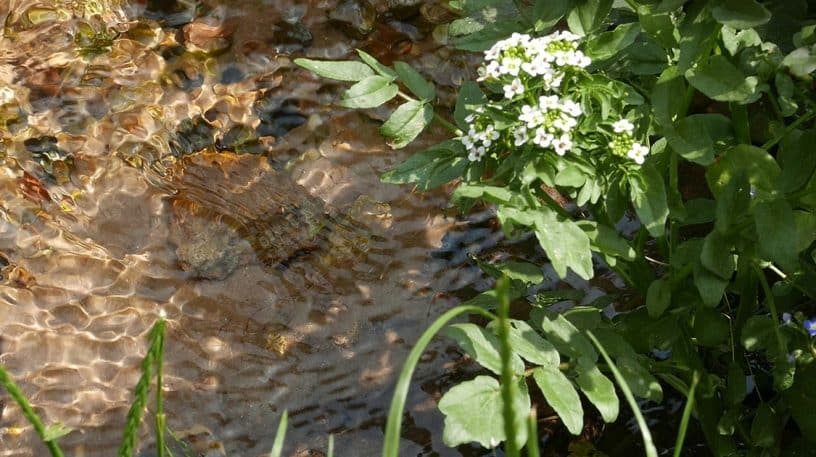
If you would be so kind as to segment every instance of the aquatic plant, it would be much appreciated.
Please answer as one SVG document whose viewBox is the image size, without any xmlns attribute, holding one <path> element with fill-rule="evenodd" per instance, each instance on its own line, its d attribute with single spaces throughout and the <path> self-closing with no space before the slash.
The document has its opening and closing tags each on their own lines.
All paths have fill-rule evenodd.
<svg viewBox="0 0 816 457">
<path fill-rule="evenodd" d="M 451 388 L 438 404 L 445 417 L 444 441 L 451 446 L 474 441 L 491 448 L 503 441 L 506 454 L 515 455 L 528 440 L 529 385 L 536 385 L 573 435 L 582 432 L 584 412 L 580 391 L 606 422 L 618 419 L 618 393 L 634 406 L 634 396 L 659 403 L 665 386 L 688 398 L 673 454 L 680 455 L 691 416 L 696 418 L 713 455 L 772 455 L 804 449 L 816 432 L 810 388 L 816 380 L 812 320 L 816 273 L 816 158 L 806 146 L 814 141 L 812 73 L 816 68 L 814 10 L 806 2 L 666 0 L 605 0 L 520 2 L 460 0 L 450 3 L 461 15 L 446 28 L 454 47 L 485 53 L 478 79 L 461 85 L 451 121 L 444 106 L 435 111 L 436 88 L 404 62 L 388 68 L 360 50 L 360 61 L 330 62 L 299 59 L 296 63 L 321 76 L 354 83 L 339 102 L 345 108 L 373 108 L 398 97 L 403 100 L 380 130 L 395 148 L 405 147 L 435 120 L 450 130 L 452 138 L 414 155 L 383 176 L 383 181 L 429 189 L 454 181 L 453 199 L 465 210 L 480 202 L 492 204 L 507 235 L 533 231 L 557 274 L 591 278 L 597 269 L 613 269 L 641 300 L 608 308 L 614 296 L 583 303 L 572 291 L 532 292 L 543 279 L 541 266 L 515 262 L 480 266 L 501 283 L 500 292 L 488 291 L 442 316 L 414 347 L 418 352 L 440 328 L 492 376 L 479 376 Z M 395 455 L 401 407 L 396 399 L 389 420 L 385 455 Z M 501 317 L 504 293 L 514 302 L 527 304 L 524 321 Z M 462 313 L 490 313 L 488 326 L 446 322 Z M 416 353 L 411 352 L 394 398 L 405 398 Z M 636 214 L 641 228 L 624 234 L 618 224 L 628 213 Z M 554 313 L 548 304 L 567 299 L 575 304 L 564 313 Z M 643 425 L 646 454 L 655 452 Z"/>
</svg>

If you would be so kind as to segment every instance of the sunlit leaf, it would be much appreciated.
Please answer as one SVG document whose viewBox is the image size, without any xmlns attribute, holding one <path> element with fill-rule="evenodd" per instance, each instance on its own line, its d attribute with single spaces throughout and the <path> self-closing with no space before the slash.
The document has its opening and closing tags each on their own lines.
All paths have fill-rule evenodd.
<svg viewBox="0 0 816 457">
<path fill-rule="evenodd" d="M 320 76 L 332 79 L 343 81 L 357 82 L 374 75 L 374 71 L 367 65 L 361 62 L 351 61 L 321 61 L 302 58 L 294 59 L 294 63 Z"/>
</svg>

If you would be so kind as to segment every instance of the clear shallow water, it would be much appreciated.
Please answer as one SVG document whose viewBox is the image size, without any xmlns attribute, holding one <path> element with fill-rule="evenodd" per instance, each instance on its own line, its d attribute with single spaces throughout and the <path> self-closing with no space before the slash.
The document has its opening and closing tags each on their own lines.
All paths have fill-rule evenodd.
<svg viewBox="0 0 816 457">
<path fill-rule="evenodd" d="M 499 259 L 511 254 L 538 257 L 529 241 L 505 242 L 485 211 L 463 221 L 442 210 L 448 201 L 443 192 L 423 194 L 379 182 L 378 176 L 410 153 L 389 149 L 376 132 L 385 111 L 346 112 L 332 105 L 342 88 L 293 67 L 289 54 L 341 59 L 359 46 L 386 61 L 398 58 L 411 62 L 436 81 L 444 102 L 473 68 L 467 56 L 455 54 L 433 42 L 427 20 L 390 21 L 386 3 L 376 5 L 384 18 L 367 40 L 355 40 L 326 18 L 335 1 L 277 1 L 179 2 L 199 6 L 194 10 L 170 7 L 173 2 L 136 1 L 100 10 L 95 2 L 15 0 L 0 3 L 5 26 L 0 44 L 0 86 L 8 87 L 0 113 L 6 128 L 0 132 L 0 358 L 47 421 L 60 421 L 78 430 L 60 440 L 68 456 L 114 456 L 151 327 L 161 309 L 168 314 L 164 384 L 168 425 L 200 455 L 262 456 L 271 448 L 273 431 L 283 410 L 291 414 L 287 455 L 320 455 L 329 433 L 335 434 L 338 456 L 378 455 L 392 387 L 403 360 L 423 329 L 459 299 L 490 285 L 467 258 L 471 253 Z M 442 419 L 434 404 L 445 390 L 464 376 L 460 353 L 440 339 L 426 353 L 410 392 L 403 455 L 479 455 L 472 448 L 448 449 L 441 443 Z M 0 457 L 46 454 L 14 403 L 0 408 Z M 588 299 L 622 285 L 603 277 L 591 284 L 569 281 L 571 286 L 586 289 Z M 152 455 L 149 426 L 142 432 L 142 455 Z M 441 138 L 442 132 L 431 131 L 416 149 Z M 289 231 L 268 228 L 287 218 Z"/>
</svg>

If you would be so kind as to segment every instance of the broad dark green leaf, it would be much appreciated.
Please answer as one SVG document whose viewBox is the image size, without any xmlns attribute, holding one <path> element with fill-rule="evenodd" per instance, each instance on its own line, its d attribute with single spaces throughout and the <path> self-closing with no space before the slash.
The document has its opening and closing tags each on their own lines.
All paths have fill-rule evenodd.
<svg viewBox="0 0 816 457">
<path fill-rule="evenodd" d="M 659 74 L 667 68 L 669 61 L 666 51 L 649 37 L 641 34 L 637 40 L 624 51 L 628 61 L 626 69 L 635 75 L 652 75 Z"/>
<path fill-rule="evenodd" d="M 664 313 L 671 303 L 671 283 L 663 277 L 652 282 L 649 287 L 646 298 L 646 304 L 649 315 L 654 318 L 658 317 Z"/>
<path fill-rule="evenodd" d="M 576 378 L 576 382 L 580 389 L 600 413 L 604 421 L 608 423 L 614 422 L 617 418 L 619 413 L 619 400 L 614 385 L 611 380 L 600 371 L 595 365 L 588 369 L 579 369 L 578 377 Z"/>
<path fill-rule="evenodd" d="M 692 331 L 692 335 L 696 340 L 697 345 L 705 347 L 715 347 L 728 342 L 730 337 L 730 328 L 728 318 L 714 308 L 701 308 L 696 311 Z"/>
<path fill-rule="evenodd" d="M 782 61 L 782 65 L 788 68 L 792 74 L 800 78 L 805 78 L 816 70 L 816 55 L 811 48 L 802 47 L 794 50 L 787 55 Z"/>
<path fill-rule="evenodd" d="M 336 80 L 344 81 L 357 82 L 374 75 L 374 71 L 368 66 L 362 62 L 350 61 L 320 61 L 302 58 L 293 60 L 295 64 L 304 68 L 320 76 Z"/>
<path fill-rule="evenodd" d="M 582 220 L 576 222 L 581 229 L 585 231 L 590 240 L 593 250 L 612 256 L 622 258 L 628 261 L 634 261 L 636 258 L 636 253 L 627 240 L 620 235 L 616 230 L 608 226 L 592 221 L 586 220 Z"/>
<path fill-rule="evenodd" d="M 761 350 L 767 348 L 771 345 L 774 338 L 774 329 L 779 323 L 773 321 L 769 316 L 757 315 L 749 318 L 743 327 L 740 336 L 741 344 L 746 350 L 752 352 Z"/>
<path fill-rule="evenodd" d="M 556 24 L 562 17 L 568 13 L 573 3 L 573 0 L 536 0 L 533 9 L 533 17 L 535 21 L 535 25 L 536 31 L 546 30 Z"/>
<path fill-rule="evenodd" d="M 777 72 L 774 78 L 774 84 L 777 91 L 781 114 L 785 117 L 793 116 L 799 109 L 799 105 L 794 96 L 795 87 L 792 78 L 786 72 Z"/>
<path fill-rule="evenodd" d="M 816 214 L 808 211 L 794 211 L 794 216 L 797 232 L 797 251 L 803 251 L 813 243 L 816 239 Z"/>
<path fill-rule="evenodd" d="M 499 353 L 499 343 L 497 337 L 483 328 L 475 324 L 467 323 L 461 323 L 457 324 L 453 324 L 445 328 L 442 333 L 446 336 L 454 339 L 461 348 L 478 363 L 489 370 L 498 375 L 501 373 L 501 361 Z M 512 354 L 511 359 L 513 372 L 517 374 L 523 373 L 524 369 L 523 361 L 516 354 Z"/>
<path fill-rule="evenodd" d="M 361 49 L 356 49 L 357 52 L 361 59 L 379 75 L 388 77 L 393 78 L 397 78 L 397 73 L 393 70 L 387 66 L 383 65 L 375 58 Z"/>
<path fill-rule="evenodd" d="M 758 147 L 747 145 L 739 145 L 726 151 L 715 164 L 711 165 L 706 173 L 706 178 L 714 195 L 718 197 L 730 180 L 742 174 L 746 176 L 751 186 L 751 195 L 756 198 L 763 197 L 773 194 L 776 182 L 781 172 L 776 160 L 766 151 Z"/>
<path fill-rule="evenodd" d="M 759 79 L 755 76 L 747 76 L 723 56 L 719 55 L 714 55 L 696 66 L 686 70 L 685 75 L 691 85 L 710 98 L 718 101 L 735 102 L 743 104 L 754 102 L 761 96 L 759 85 Z"/>
<path fill-rule="evenodd" d="M 516 193 L 506 187 L 502 187 L 478 184 L 462 184 L 457 187 L 452 198 L 455 200 L 463 198 L 476 199 L 483 199 L 496 204 L 506 204 L 511 202 L 520 198 Z"/>
<path fill-rule="evenodd" d="M 396 96 L 399 90 L 398 86 L 392 83 L 393 78 L 377 75 L 373 75 L 365 78 L 348 89 L 341 98 L 340 105 L 347 108 L 373 108 L 381 105 Z"/>
<path fill-rule="evenodd" d="M 703 165 L 710 165 L 714 160 L 718 145 L 733 137 L 732 125 L 730 119 L 720 114 L 694 114 L 681 119 L 672 127 L 666 128 L 664 132 L 671 148 L 685 159 Z"/>
<path fill-rule="evenodd" d="M 599 34 L 587 42 L 585 46 L 585 53 L 595 61 L 600 61 L 608 59 L 614 56 L 629 46 L 632 45 L 640 32 L 640 26 L 636 23 L 628 23 L 619 25 L 612 31 Z"/>
<path fill-rule="evenodd" d="M 647 399 L 658 403 L 662 401 L 663 395 L 662 388 L 657 380 L 650 374 L 649 370 L 640 363 L 637 359 L 626 356 L 617 359 L 616 363 L 620 372 L 633 394 L 638 397 Z"/>
<path fill-rule="evenodd" d="M 555 184 L 559 186 L 581 188 L 586 182 L 588 177 L 585 172 L 576 166 L 567 165 L 564 169 L 560 170 L 556 176 L 555 180 Z"/>
<path fill-rule="evenodd" d="M 567 17 L 567 22 L 570 29 L 573 33 L 583 36 L 601 27 L 612 8 L 613 0 L 579 0 Z"/>
<path fill-rule="evenodd" d="M 664 182 L 662 177 L 658 171 L 647 164 L 641 167 L 641 177 L 631 176 L 629 180 L 632 202 L 636 212 L 642 223 L 653 237 L 663 237 L 665 224 L 669 213 Z"/>
<path fill-rule="evenodd" d="M 778 413 L 771 408 L 767 403 L 762 402 L 757 409 L 755 413 L 750 432 L 751 440 L 753 445 L 766 448 L 774 446 L 777 441 L 776 433 L 779 428 L 777 421 Z"/>
<path fill-rule="evenodd" d="M 553 345 L 542 337 L 531 327 L 525 321 L 517 320 L 511 320 L 510 339 L 512 350 L 526 360 L 535 364 L 555 368 L 560 364 L 560 355 Z"/>
<path fill-rule="evenodd" d="M 431 148 L 415 154 L 391 170 L 382 175 L 381 180 L 386 183 L 396 184 L 419 183 L 421 188 L 426 189 L 432 188 L 429 182 L 437 170 L 452 170 L 461 169 L 464 163 L 460 160 L 465 153 L 461 142 L 454 140 L 449 140 L 436 145 Z M 434 183 L 440 185 L 447 181 Z M 449 180 L 460 174 L 456 173 Z"/>
<path fill-rule="evenodd" d="M 744 218 L 748 215 L 751 201 L 750 188 L 750 184 L 747 178 L 744 174 L 740 173 L 732 177 L 717 197 L 716 204 L 716 210 L 715 229 L 722 234 L 727 234 L 734 229 L 739 228 L 740 219 Z"/>
<path fill-rule="evenodd" d="M 506 439 L 503 415 L 503 404 L 499 383 L 495 378 L 488 376 L 478 376 L 472 380 L 463 382 L 453 387 L 440 399 L 438 407 L 445 417 L 443 440 L 445 444 L 452 447 L 473 442 L 477 443 L 486 448 L 494 448 Z M 526 442 L 527 430 L 525 423 L 530 407 L 530 399 L 524 378 L 521 378 L 514 400 L 516 415 L 517 442 Z"/>
<path fill-rule="evenodd" d="M 741 404 L 747 394 L 747 381 L 746 376 L 738 362 L 732 362 L 729 366 L 728 373 L 726 380 L 726 386 L 724 394 L 724 399 L 728 405 L 737 405 Z"/>
<path fill-rule="evenodd" d="M 686 88 L 685 79 L 676 66 L 667 67 L 663 72 L 658 79 L 652 91 L 651 98 L 652 110 L 660 124 L 664 126 L 671 126 L 679 117 L 684 115 L 684 99 L 678 94 L 685 94 Z"/>
<path fill-rule="evenodd" d="M 693 277 L 695 286 L 699 293 L 704 305 L 711 307 L 718 306 L 730 281 L 725 279 L 705 268 L 701 263 L 697 262 L 693 268 Z"/>
<path fill-rule="evenodd" d="M 464 131 L 468 131 L 468 125 L 465 119 L 469 113 L 468 106 L 483 105 L 487 99 L 478 84 L 472 81 L 466 81 L 459 89 L 457 96 L 456 104 L 454 114 L 454 118 L 458 127 Z"/>
<path fill-rule="evenodd" d="M 542 329 L 547 339 L 559 352 L 568 356 L 575 361 L 582 357 L 593 362 L 597 360 L 597 353 L 590 340 L 562 315 L 558 314 L 544 314 L 541 324 Z"/>
<path fill-rule="evenodd" d="M 811 363 L 799 369 L 796 375 L 793 385 L 782 393 L 786 402 L 790 407 L 792 416 L 803 436 L 810 438 L 816 436 L 816 405 L 816 391 L 813 387 L 816 383 L 816 364 Z M 809 449 L 812 450 L 812 442 Z"/>
<path fill-rule="evenodd" d="M 797 258 L 798 254 L 797 246 L 798 242 L 798 234 L 793 211 L 789 203 L 784 198 L 771 201 L 758 203 L 754 211 L 757 232 L 759 240 L 759 251 L 762 256 L 778 264 L 785 270 L 791 272 L 795 271 L 798 264 Z"/>
<path fill-rule="evenodd" d="M 638 10 L 639 21 L 642 29 L 666 50 L 671 50 L 678 47 L 678 32 L 675 26 L 672 17 L 675 15 L 667 13 L 653 13 L 650 8 L 644 7 L 640 7 Z"/>
<path fill-rule="evenodd" d="M 737 263 L 735 257 L 732 253 L 733 243 L 729 237 L 717 231 L 713 231 L 706 236 L 704 240 L 700 259 L 704 267 L 724 279 L 729 279 L 732 275 L 736 268 Z"/>
<path fill-rule="evenodd" d="M 745 29 L 758 26 L 767 23 L 771 17 L 771 13 L 763 6 L 755 0 L 723 0 L 712 8 L 712 15 L 718 22 L 736 29 Z"/>
<path fill-rule="evenodd" d="M 400 79 L 412 93 L 421 99 L 427 101 L 432 101 L 436 96 L 435 90 L 433 85 L 422 77 L 411 65 L 400 61 L 394 62 L 394 67 Z"/>
<path fill-rule="evenodd" d="M 548 403 L 558 415 L 564 424 L 568 431 L 574 435 L 579 435 L 583 428 L 583 410 L 580 398 L 572 383 L 558 368 L 546 367 L 538 367 L 533 370 L 533 377 L 535 381 Z"/>
<path fill-rule="evenodd" d="M 581 331 L 592 330 L 596 329 L 602 322 L 601 309 L 593 306 L 575 306 L 561 313 L 565 319 L 574 325 L 578 329 Z"/>
<path fill-rule="evenodd" d="M 717 39 L 719 30 L 721 26 L 707 15 L 703 14 L 698 21 L 692 22 L 686 22 L 681 25 L 680 30 L 679 56 L 677 65 L 680 72 L 684 72 L 691 68 L 700 61 L 708 58 L 710 49 Z"/>
<path fill-rule="evenodd" d="M 429 104 L 418 101 L 412 100 L 406 102 L 398 107 L 381 127 L 380 132 L 384 137 L 392 139 L 391 146 L 396 149 L 403 148 L 416 138 L 432 120 L 433 116 L 433 109 Z"/>
<path fill-rule="evenodd" d="M 721 30 L 723 43 L 726 49 L 734 57 L 739 51 L 745 48 L 762 45 L 762 41 L 758 33 L 753 29 L 749 29 L 738 31 L 725 25 Z"/>
</svg>

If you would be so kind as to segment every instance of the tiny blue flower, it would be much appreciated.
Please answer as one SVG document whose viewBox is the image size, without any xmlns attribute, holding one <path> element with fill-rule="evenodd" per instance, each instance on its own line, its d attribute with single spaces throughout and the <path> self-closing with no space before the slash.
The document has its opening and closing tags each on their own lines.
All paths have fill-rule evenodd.
<svg viewBox="0 0 816 457">
<path fill-rule="evenodd" d="M 805 329 L 809 334 L 812 337 L 816 336 L 816 318 L 813 319 L 805 320 L 804 324 L 803 324 Z"/>
<path fill-rule="evenodd" d="M 790 325 L 792 322 L 792 315 L 788 312 L 784 312 L 782 315 L 782 320 L 783 324 L 788 325 Z"/>
</svg>

